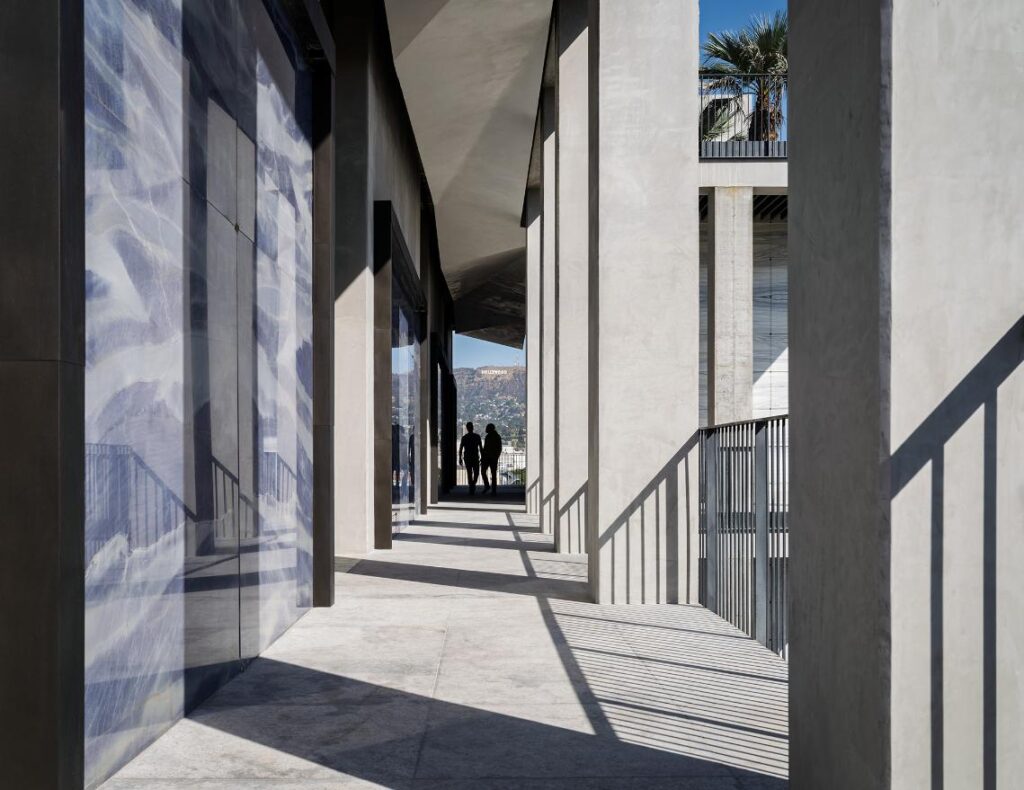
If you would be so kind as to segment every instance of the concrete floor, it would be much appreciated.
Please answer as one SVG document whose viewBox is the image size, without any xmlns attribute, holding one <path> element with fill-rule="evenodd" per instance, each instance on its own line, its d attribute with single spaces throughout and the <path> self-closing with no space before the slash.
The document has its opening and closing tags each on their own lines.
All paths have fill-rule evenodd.
<svg viewBox="0 0 1024 790">
<path fill-rule="evenodd" d="M 436 509 L 396 537 L 394 550 L 339 563 L 337 606 L 310 612 L 243 673 L 105 784 L 105 790 L 144 788 L 458 788 L 669 788 L 721 790 L 774 790 L 787 787 L 787 668 L 785 663 L 701 607 L 596 606 L 585 602 L 585 557 L 550 553 L 550 540 L 537 532 L 536 518 L 496 506 L 480 511 L 454 505 Z"/>
</svg>

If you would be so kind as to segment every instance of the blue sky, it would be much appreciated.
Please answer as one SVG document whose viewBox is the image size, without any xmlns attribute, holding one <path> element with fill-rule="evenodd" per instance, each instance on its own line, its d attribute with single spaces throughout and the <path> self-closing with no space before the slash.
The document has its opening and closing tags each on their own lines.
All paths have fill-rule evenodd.
<svg viewBox="0 0 1024 790">
<path fill-rule="evenodd" d="M 709 32 L 718 32 L 728 30 L 738 30 L 747 24 L 754 15 L 771 14 L 787 8 L 786 0 L 723 0 L 700 0 L 700 34 L 702 43 Z"/>
<path fill-rule="evenodd" d="M 747 24 L 753 16 L 760 14 L 770 14 L 788 7 L 785 0 L 700 0 L 700 34 L 702 43 L 709 32 L 736 30 Z M 454 367 L 468 367 L 525 365 L 525 351 L 457 335 L 454 340 Z"/>
<path fill-rule="evenodd" d="M 474 368 L 493 365 L 502 366 L 525 365 L 525 351 L 483 341 L 460 335 L 454 335 L 454 366 Z"/>
</svg>

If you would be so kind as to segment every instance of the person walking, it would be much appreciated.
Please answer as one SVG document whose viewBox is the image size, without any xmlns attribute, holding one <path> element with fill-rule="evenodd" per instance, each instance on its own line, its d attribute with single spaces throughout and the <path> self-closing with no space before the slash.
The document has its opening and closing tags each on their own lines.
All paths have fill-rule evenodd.
<svg viewBox="0 0 1024 790">
<path fill-rule="evenodd" d="M 460 440 L 459 459 L 460 466 L 465 466 L 467 472 L 469 492 L 471 496 L 475 495 L 476 484 L 480 471 L 480 463 L 482 444 L 481 437 L 476 433 L 472 422 L 466 422 L 466 432 Z"/>
<path fill-rule="evenodd" d="M 502 441 L 493 424 L 487 424 L 485 432 L 482 455 L 482 474 L 484 485 L 484 494 L 488 493 L 488 485 L 492 496 L 496 494 L 498 460 L 502 451 Z M 490 472 L 490 482 L 488 478 L 488 472 Z"/>
</svg>

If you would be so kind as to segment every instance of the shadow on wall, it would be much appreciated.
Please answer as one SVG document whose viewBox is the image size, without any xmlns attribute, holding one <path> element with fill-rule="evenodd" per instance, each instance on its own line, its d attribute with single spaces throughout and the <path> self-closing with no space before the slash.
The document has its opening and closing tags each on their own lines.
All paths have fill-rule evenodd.
<svg viewBox="0 0 1024 790">
<path fill-rule="evenodd" d="M 538 478 L 529 482 L 526 489 L 526 503 L 527 513 L 535 515 L 539 515 L 541 506 L 541 486 L 540 479 Z"/>
<path fill-rule="evenodd" d="M 980 409 L 982 416 L 982 458 L 968 459 L 982 468 L 981 531 L 981 583 L 972 587 L 981 591 L 981 704 L 983 775 L 985 788 L 995 787 L 998 757 L 997 612 L 999 601 L 997 582 L 997 527 L 999 452 L 998 390 L 1020 366 L 1024 356 L 1024 318 L 1019 319 L 889 458 L 891 493 L 893 500 L 929 465 L 931 472 L 930 577 L 930 605 L 931 659 L 930 674 L 931 720 L 930 742 L 933 786 L 942 787 L 945 763 L 946 723 L 944 704 L 950 690 L 962 697 L 962 668 L 947 677 L 944 656 L 963 636 L 946 632 L 946 625 L 957 620 L 944 610 L 948 591 L 960 597 L 971 590 L 952 590 L 951 573 L 959 558 L 948 556 L 943 548 L 951 538 L 959 540 L 963 535 L 946 535 L 945 514 L 951 512 L 946 495 L 946 460 L 963 465 L 953 454 L 947 459 L 946 446 Z M 1009 455 L 1021 448 L 1011 448 L 1008 454 L 1004 443 L 1002 471 L 1010 471 Z M 962 544 L 956 553 L 971 556 L 971 546 Z M 969 519 L 957 505 L 953 503 L 959 522 Z"/>
<path fill-rule="evenodd" d="M 594 563 L 599 564 L 596 594 L 600 603 L 676 603 L 696 601 L 697 566 L 696 557 L 698 526 L 696 506 L 698 495 L 695 484 L 698 466 L 699 434 L 695 433 L 665 464 L 658 473 L 596 538 L 598 552 L 603 555 L 600 560 L 592 560 L 592 579 Z M 694 552 L 694 562 L 687 562 L 689 552 Z"/>
<path fill-rule="evenodd" d="M 586 520 L 588 483 L 584 483 L 564 504 L 559 503 L 556 541 L 555 550 L 561 553 L 580 554 L 587 553 L 586 538 Z"/>
</svg>

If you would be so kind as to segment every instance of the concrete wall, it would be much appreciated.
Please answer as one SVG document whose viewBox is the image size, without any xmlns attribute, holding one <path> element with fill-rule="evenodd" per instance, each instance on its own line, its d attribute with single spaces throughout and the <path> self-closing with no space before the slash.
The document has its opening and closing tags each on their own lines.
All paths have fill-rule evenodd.
<svg viewBox="0 0 1024 790">
<path fill-rule="evenodd" d="M 589 188 L 588 109 L 589 77 L 587 10 L 586 0 L 561 0 L 557 5 L 557 182 L 556 218 L 557 224 L 557 342 L 556 357 L 557 393 L 557 478 L 555 550 L 564 553 L 583 553 L 584 545 L 587 501 L 589 398 L 588 366 Z"/>
<path fill-rule="evenodd" d="M 1019 658 L 1024 650 L 1021 515 L 1024 510 L 1024 323 L 1023 227 L 1019 221 L 1024 155 L 1018 141 L 1024 59 L 1015 31 L 1024 26 L 1024 6 L 1008 0 L 977 6 L 909 0 L 901 4 L 795 0 L 791 4 L 791 215 L 791 500 L 792 506 L 791 771 L 793 788 L 1009 787 L 1017 784 L 1024 767 L 1024 696 Z M 969 97 L 971 113 L 943 97 Z M 971 52 L 970 67 L 949 52 Z"/>
<path fill-rule="evenodd" d="M 696 585 L 689 576 L 688 552 L 696 536 L 696 507 L 686 494 L 696 491 L 695 437 L 698 424 L 698 206 L 697 132 L 698 98 L 696 93 L 698 17 L 697 0 L 595 0 L 590 4 L 591 97 L 590 386 L 591 392 L 588 533 L 592 595 L 601 603 L 659 603 L 688 600 Z"/>
</svg>

